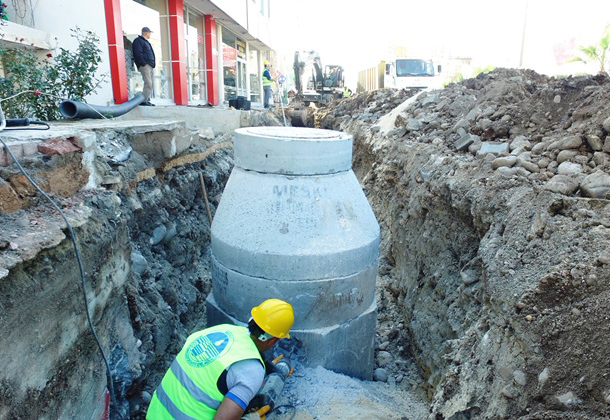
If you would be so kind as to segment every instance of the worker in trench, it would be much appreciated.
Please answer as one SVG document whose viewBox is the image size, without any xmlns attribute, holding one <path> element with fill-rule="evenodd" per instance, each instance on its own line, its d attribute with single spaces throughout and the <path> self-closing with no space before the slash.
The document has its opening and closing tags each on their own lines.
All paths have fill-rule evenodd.
<svg viewBox="0 0 610 420">
<path fill-rule="evenodd" d="M 153 396 L 147 412 L 147 419 L 199 419 L 236 420 L 242 418 L 250 420 L 259 420 L 259 413 L 244 414 L 246 408 L 261 386 L 265 376 L 265 365 L 262 354 L 272 348 L 280 339 L 289 338 L 289 331 L 294 321 L 292 305 L 278 299 L 269 299 L 251 310 L 251 318 L 247 327 L 224 324 L 205 329 L 189 336 L 182 349 L 176 357 Z"/>
</svg>

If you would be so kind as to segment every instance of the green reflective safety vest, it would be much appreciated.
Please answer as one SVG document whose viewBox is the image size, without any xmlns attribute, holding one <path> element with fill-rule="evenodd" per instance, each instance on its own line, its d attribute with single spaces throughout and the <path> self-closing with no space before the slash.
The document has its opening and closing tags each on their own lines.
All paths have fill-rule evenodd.
<svg viewBox="0 0 610 420">
<path fill-rule="evenodd" d="M 189 336 L 184 346 L 175 359 L 153 396 L 147 412 L 146 419 L 212 419 L 225 396 L 217 388 L 217 382 L 222 372 L 235 362 L 250 359 L 257 359 L 265 366 L 259 352 L 251 338 L 247 328 L 227 324 L 223 324 L 200 331 Z"/>
<path fill-rule="evenodd" d="M 346 89 L 344 89 L 343 96 L 343 98 L 347 98 L 351 95 L 349 95 L 349 91 Z"/>
<path fill-rule="evenodd" d="M 266 75 L 266 74 L 270 76 L 271 78 L 270 73 L 268 69 L 264 70 L 262 79 L 263 83 L 262 82 L 263 87 L 268 86 L 272 86 L 272 81 L 267 78 Z"/>
</svg>

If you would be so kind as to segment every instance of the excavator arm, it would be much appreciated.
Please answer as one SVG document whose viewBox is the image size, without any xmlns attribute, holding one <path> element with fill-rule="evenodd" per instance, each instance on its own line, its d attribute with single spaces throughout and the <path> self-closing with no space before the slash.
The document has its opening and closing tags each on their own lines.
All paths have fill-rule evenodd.
<svg viewBox="0 0 610 420">
<path fill-rule="evenodd" d="M 322 64 L 318 53 L 314 51 L 295 51 L 293 68 L 294 67 L 296 90 L 297 88 L 297 94 L 305 95 L 309 91 L 315 91 L 322 86 L 324 78 L 322 68 Z M 313 89 L 308 89 L 309 80 L 313 82 Z"/>
<path fill-rule="evenodd" d="M 315 51 L 296 51 L 294 55 L 294 61 L 293 66 L 295 77 L 295 87 L 297 91 L 290 110 L 290 116 L 293 126 L 308 126 L 309 114 L 308 108 L 310 103 L 318 104 L 323 106 L 332 101 L 335 96 L 330 87 L 325 87 L 325 81 L 330 81 L 331 79 L 325 79 L 324 70 L 319 54 Z M 340 83 L 340 87 L 344 84 L 335 79 L 333 85 Z M 340 66 L 331 66 L 341 68 Z"/>
</svg>

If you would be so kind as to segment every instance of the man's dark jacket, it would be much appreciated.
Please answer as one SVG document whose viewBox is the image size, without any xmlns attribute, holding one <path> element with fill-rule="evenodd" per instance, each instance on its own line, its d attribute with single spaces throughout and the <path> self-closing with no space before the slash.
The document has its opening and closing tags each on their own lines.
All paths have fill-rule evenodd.
<svg viewBox="0 0 610 420">
<path fill-rule="evenodd" d="M 155 55 L 152 46 L 149 41 L 144 38 L 140 34 L 133 42 L 132 48 L 133 52 L 134 61 L 138 68 L 147 64 L 154 68 L 155 66 Z"/>
</svg>

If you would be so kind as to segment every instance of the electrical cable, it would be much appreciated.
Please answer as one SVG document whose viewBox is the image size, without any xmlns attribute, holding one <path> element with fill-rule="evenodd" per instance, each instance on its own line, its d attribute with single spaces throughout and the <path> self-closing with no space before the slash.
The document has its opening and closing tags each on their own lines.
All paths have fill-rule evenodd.
<svg viewBox="0 0 610 420">
<path fill-rule="evenodd" d="M 27 5 L 25 0 L 13 0 L 11 1 L 13 8 L 15 12 L 16 17 L 18 17 L 21 22 L 19 23 L 23 24 L 25 18 L 28 13 L 28 10 Z"/>
<path fill-rule="evenodd" d="M 36 5 L 34 5 L 32 4 L 32 0 L 29 0 L 30 7 L 31 19 L 32 27 L 36 27 L 34 13 L 36 8 L 38 4 L 38 0 L 36 1 Z"/>
<path fill-rule="evenodd" d="M 35 120 L 31 120 L 28 118 L 21 119 L 6 119 L 6 126 L 4 131 L 17 131 L 21 130 L 42 131 L 50 130 L 50 126 L 47 122 Z M 31 125 L 39 125 L 46 126 L 43 128 L 34 128 L 29 126 Z"/>
<path fill-rule="evenodd" d="M 46 131 L 50 129 L 50 126 L 47 125 L 45 128 L 34 128 L 30 127 L 10 128 L 6 128 L 2 131 L 22 131 L 26 130 L 35 131 Z"/>
<path fill-rule="evenodd" d="M 76 241 L 76 237 L 71 224 L 64 213 L 51 197 L 48 196 L 29 175 L 18 161 L 6 143 L 0 137 L 0 141 L 11 158 L 21 172 L 36 189 L 53 207 L 61 216 L 66 224 L 74 250 L 80 273 L 81 281 L 81 287 L 83 295 L 86 316 L 89 328 L 93 336 L 106 368 L 107 380 L 109 385 L 112 403 L 117 409 L 117 413 L 119 412 L 115 394 L 113 381 L 109 363 L 98 337 L 92 322 L 88 306 L 88 302 L 86 292 L 86 282 L 84 269 Z M 4 115 L 1 104 L 2 100 L 0 100 L 0 133 L 5 130 L 7 121 Z"/>
</svg>

